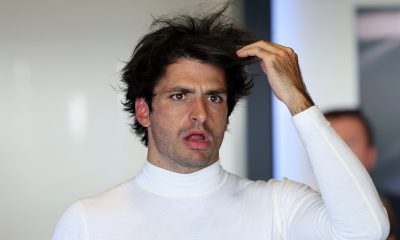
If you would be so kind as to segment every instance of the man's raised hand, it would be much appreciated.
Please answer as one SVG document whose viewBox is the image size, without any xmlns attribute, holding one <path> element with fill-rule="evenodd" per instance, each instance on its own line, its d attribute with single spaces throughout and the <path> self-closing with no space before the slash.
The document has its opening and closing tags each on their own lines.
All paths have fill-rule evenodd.
<svg viewBox="0 0 400 240">
<path fill-rule="evenodd" d="M 301 75 L 300 67 L 299 67 L 297 54 L 290 48 L 266 41 L 259 41 L 243 47 L 236 52 L 239 57 L 256 57 L 260 59 L 261 66 L 268 79 L 268 81 L 274 93 L 278 99 L 285 103 L 292 115 L 299 113 L 314 105 L 314 104 L 308 94 Z"/>
</svg>

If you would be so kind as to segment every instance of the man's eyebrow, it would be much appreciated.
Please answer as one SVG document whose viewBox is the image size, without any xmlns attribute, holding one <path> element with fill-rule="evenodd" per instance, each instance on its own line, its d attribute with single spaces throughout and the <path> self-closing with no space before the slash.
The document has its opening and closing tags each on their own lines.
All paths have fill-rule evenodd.
<svg viewBox="0 0 400 240">
<path fill-rule="evenodd" d="M 222 89 L 223 88 L 219 89 L 211 90 L 206 91 L 206 95 L 214 95 L 223 94 L 227 94 L 227 90 L 226 89 Z"/>
<path fill-rule="evenodd" d="M 195 93 L 195 90 L 190 88 L 184 87 L 175 87 L 168 89 L 164 92 L 173 93 L 171 92 L 184 93 Z"/>
<path fill-rule="evenodd" d="M 174 88 L 167 89 L 164 91 L 162 92 L 167 93 L 184 93 L 182 94 L 191 93 L 196 93 L 196 91 L 194 88 L 182 87 L 172 87 Z M 223 88 L 219 88 L 221 89 L 212 89 L 205 92 L 206 95 L 214 95 L 223 94 L 227 94 L 227 90 Z"/>
</svg>

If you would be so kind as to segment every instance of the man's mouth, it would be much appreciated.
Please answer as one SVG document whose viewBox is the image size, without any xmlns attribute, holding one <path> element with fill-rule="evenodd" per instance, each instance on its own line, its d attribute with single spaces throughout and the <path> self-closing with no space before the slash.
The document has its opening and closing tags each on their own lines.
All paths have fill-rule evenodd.
<svg viewBox="0 0 400 240">
<path fill-rule="evenodd" d="M 199 129 L 201 130 L 192 130 L 187 133 L 184 138 L 185 141 L 184 141 L 187 146 L 191 149 L 198 150 L 203 150 L 208 148 L 210 144 L 210 139 L 208 134 L 206 131 Z"/>
<path fill-rule="evenodd" d="M 191 134 L 193 135 L 189 135 L 189 136 L 185 138 L 190 141 L 195 141 L 200 142 L 205 140 L 207 138 L 202 134 Z"/>
</svg>

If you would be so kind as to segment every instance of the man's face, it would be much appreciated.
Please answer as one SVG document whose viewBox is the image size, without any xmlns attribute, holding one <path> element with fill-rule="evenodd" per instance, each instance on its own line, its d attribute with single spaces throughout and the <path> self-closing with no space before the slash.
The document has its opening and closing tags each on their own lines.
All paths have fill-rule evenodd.
<svg viewBox="0 0 400 240">
<path fill-rule="evenodd" d="M 165 169 L 180 173 L 189 173 L 194 172 L 210 165 L 219 159 L 219 151 L 227 125 L 227 88 L 223 70 L 212 65 L 189 59 L 181 59 L 167 67 L 165 75 L 160 80 L 155 87 L 152 105 L 153 111 L 149 113 L 148 135 L 149 139 L 148 148 L 148 157 L 150 162 Z"/>
<path fill-rule="evenodd" d="M 367 170 L 370 171 L 372 170 L 375 164 L 376 160 L 376 150 L 374 146 L 369 146 L 368 140 L 367 133 L 361 121 L 357 117 L 351 116 L 342 116 L 340 117 L 328 118 L 328 120 L 331 124 L 331 125 L 349 146 L 362 163 Z"/>
</svg>

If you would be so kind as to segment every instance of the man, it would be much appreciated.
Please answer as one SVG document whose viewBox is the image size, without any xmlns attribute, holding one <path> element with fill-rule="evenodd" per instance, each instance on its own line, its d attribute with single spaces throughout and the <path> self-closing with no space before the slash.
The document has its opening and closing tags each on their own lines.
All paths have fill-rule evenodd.
<svg viewBox="0 0 400 240">
<path fill-rule="evenodd" d="M 361 110 L 357 109 L 336 109 L 323 113 L 331 125 L 352 150 L 369 173 L 373 170 L 376 164 L 377 156 L 377 150 L 374 139 L 372 128 L 368 120 Z M 386 198 L 380 197 L 388 213 L 390 225 L 389 240 L 395 240 L 397 235 L 397 219 L 392 207 Z"/>
<path fill-rule="evenodd" d="M 301 77 L 296 54 L 289 48 L 263 41 L 252 43 L 248 33 L 235 27 L 224 19 L 225 8 L 217 13 L 198 18 L 187 16 L 156 20 L 150 33 L 144 36 L 135 49 L 132 58 L 123 71 L 123 81 L 126 85 L 126 97 L 125 106 L 135 119 L 133 126 L 137 134 L 148 148 L 148 160 L 136 177 L 97 196 L 78 201 L 65 212 L 55 231 L 53 239 L 164 239 L 168 240 L 199 239 L 247 239 L 385 239 L 388 231 L 387 217 L 371 180 L 351 151 L 329 126 L 325 119 L 308 95 Z M 317 193 L 308 187 L 286 179 L 254 182 L 228 173 L 219 165 L 219 151 L 230 115 L 236 103 L 249 92 L 252 83 L 244 67 L 255 60 L 259 61 L 276 96 L 287 106 L 308 151 L 321 192 Z"/>
</svg>

